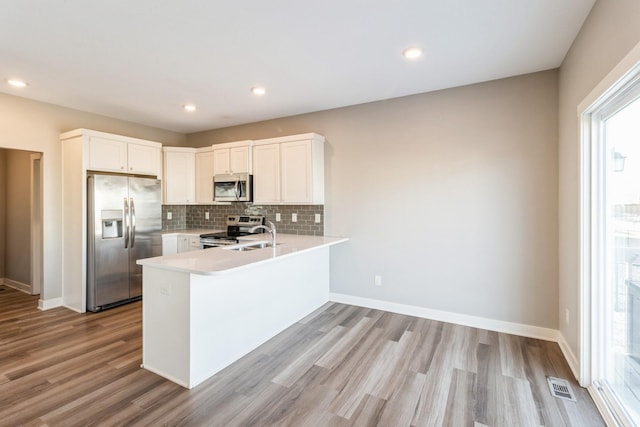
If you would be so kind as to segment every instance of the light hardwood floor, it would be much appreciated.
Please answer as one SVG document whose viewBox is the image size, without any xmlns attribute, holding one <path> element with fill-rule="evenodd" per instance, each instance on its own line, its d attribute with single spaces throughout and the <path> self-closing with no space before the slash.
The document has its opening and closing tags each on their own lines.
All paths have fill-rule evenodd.
<svg viewBox="0 0 640 427">
<path fill-rule="evenodd" d="M 141 368 L 141 303 L 134 303 L 96 314 L 80 314 L 61 308 L 43 312 L 36 310 L 37 298 L 0 286 L 0 426 L 57 426 L 122 425 L 215 426 L 581 426 L 600 426 L 604 424 L 587 392 L 571 380 L 577 403 L 550 397 L 545 375 L 572 379 L 558 344 L 345 305 L 329 303 L 199 386 L 189 391 Z"/>
</svg>

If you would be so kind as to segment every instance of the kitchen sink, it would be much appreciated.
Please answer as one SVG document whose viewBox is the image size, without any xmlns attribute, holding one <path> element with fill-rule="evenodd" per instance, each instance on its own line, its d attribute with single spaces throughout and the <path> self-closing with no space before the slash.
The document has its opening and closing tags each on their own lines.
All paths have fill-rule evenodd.
<svg viewBox="0 0 640 427">
<path fill-rule="evenodd" d="M 271 247 L 271 243 L 266 241 L 262 242 L 255 242 L 224 247 L 223 249 L 228 250 L 238 251 L 240 252 L 249 251 Z"/>
</svg>

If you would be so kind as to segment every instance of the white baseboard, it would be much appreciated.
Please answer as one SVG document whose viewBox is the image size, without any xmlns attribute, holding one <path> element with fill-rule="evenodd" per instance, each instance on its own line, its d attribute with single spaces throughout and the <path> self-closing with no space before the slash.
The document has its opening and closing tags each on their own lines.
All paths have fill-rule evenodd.
<svg viewBox="0 0 640 427">
<path fill-rule="evenodd" d="M 578 359 L 573 352 L 570 347 L 563 334 L 558 330 L 558 337 L 559 335 L 558 343 L 563 354 L 568 363 L 571 370 L 576 380 L 580 383 L 579 368 L 579 364 Z"/>
<path fill-rule="evenodd" d="M 63 305 L 63 300 L 60 296 L 60 298 L 53 298 L 45 300 L 41 299 L 39 299 L 38 304 L 38 309 L 43 310 L 48 310 L 53 308 L 62 307 Z"/>
<path fill-rule="evenodd" d="M 32 289 L 31 285 L 26 284 L 21 282 L 6 278 L 5 277 L 2 281 L 3 284 L 9 287 L 25 293 L 31 295 Z"/>
<path fill-rule="evenodd" d="M 449 312 L 421 307 L 402 304 L 336 293 L 330 293 L 329 297 L 330 301 L 369 308 L 376 309 L 407 315 L 466 326 L 510 334 L 556 342 L 558 342 L 560 334 L 558 330 L 522 324 L 491 319 L 480 317 Z"/>
</svg>

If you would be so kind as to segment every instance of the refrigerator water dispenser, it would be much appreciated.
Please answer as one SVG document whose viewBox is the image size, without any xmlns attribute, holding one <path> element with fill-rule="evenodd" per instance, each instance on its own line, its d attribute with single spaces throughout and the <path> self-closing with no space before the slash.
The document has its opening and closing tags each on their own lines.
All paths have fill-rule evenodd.
<svg viewBox="0 0 640 427">
<path fill-rule="evenodd" d="M 123 237 L 123 218 L 122 211 L 116 210 L 103 210 L 101 215 L 102 231 L 102 239 L 118 238 Z"/>
</svg>

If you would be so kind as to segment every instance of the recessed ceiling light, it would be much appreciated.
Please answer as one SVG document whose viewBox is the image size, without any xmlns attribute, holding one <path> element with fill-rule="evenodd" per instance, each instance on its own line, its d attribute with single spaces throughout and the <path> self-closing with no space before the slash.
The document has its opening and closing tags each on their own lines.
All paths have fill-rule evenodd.
<svg viewBox="0 0 640 427">
<path fill-rule="evenodd" d="M 16 88 L 23 88 L 27 86 L 28 85 L 25 81 L 17 79 L 8 79 L 7 82 L 10 85 Z"/>
<path fill-rule="evenodd" d="M 185 104 L 183 107 L 185 111 L 190 112 L 195 112 L 197 109 L 196 105 L 192 104 Z"/>
<path fill-rule="evenodd" d="M 266 94 L 266 90 L 265 88 L 260 86 L 255 86 L 257 87 L 252 87 L 251 90 L 252 93 L 257 96 L 262 96 Z"/>
<path fill-rule="evenodd" d="M 408 48 L 407 48 L 402 51 L 402 55 L 407 59 L 411 60 L 420 58 L 423 54 L 423 50 L 421 48 L 417 47 L 410 47 Z"/>
</svg>

